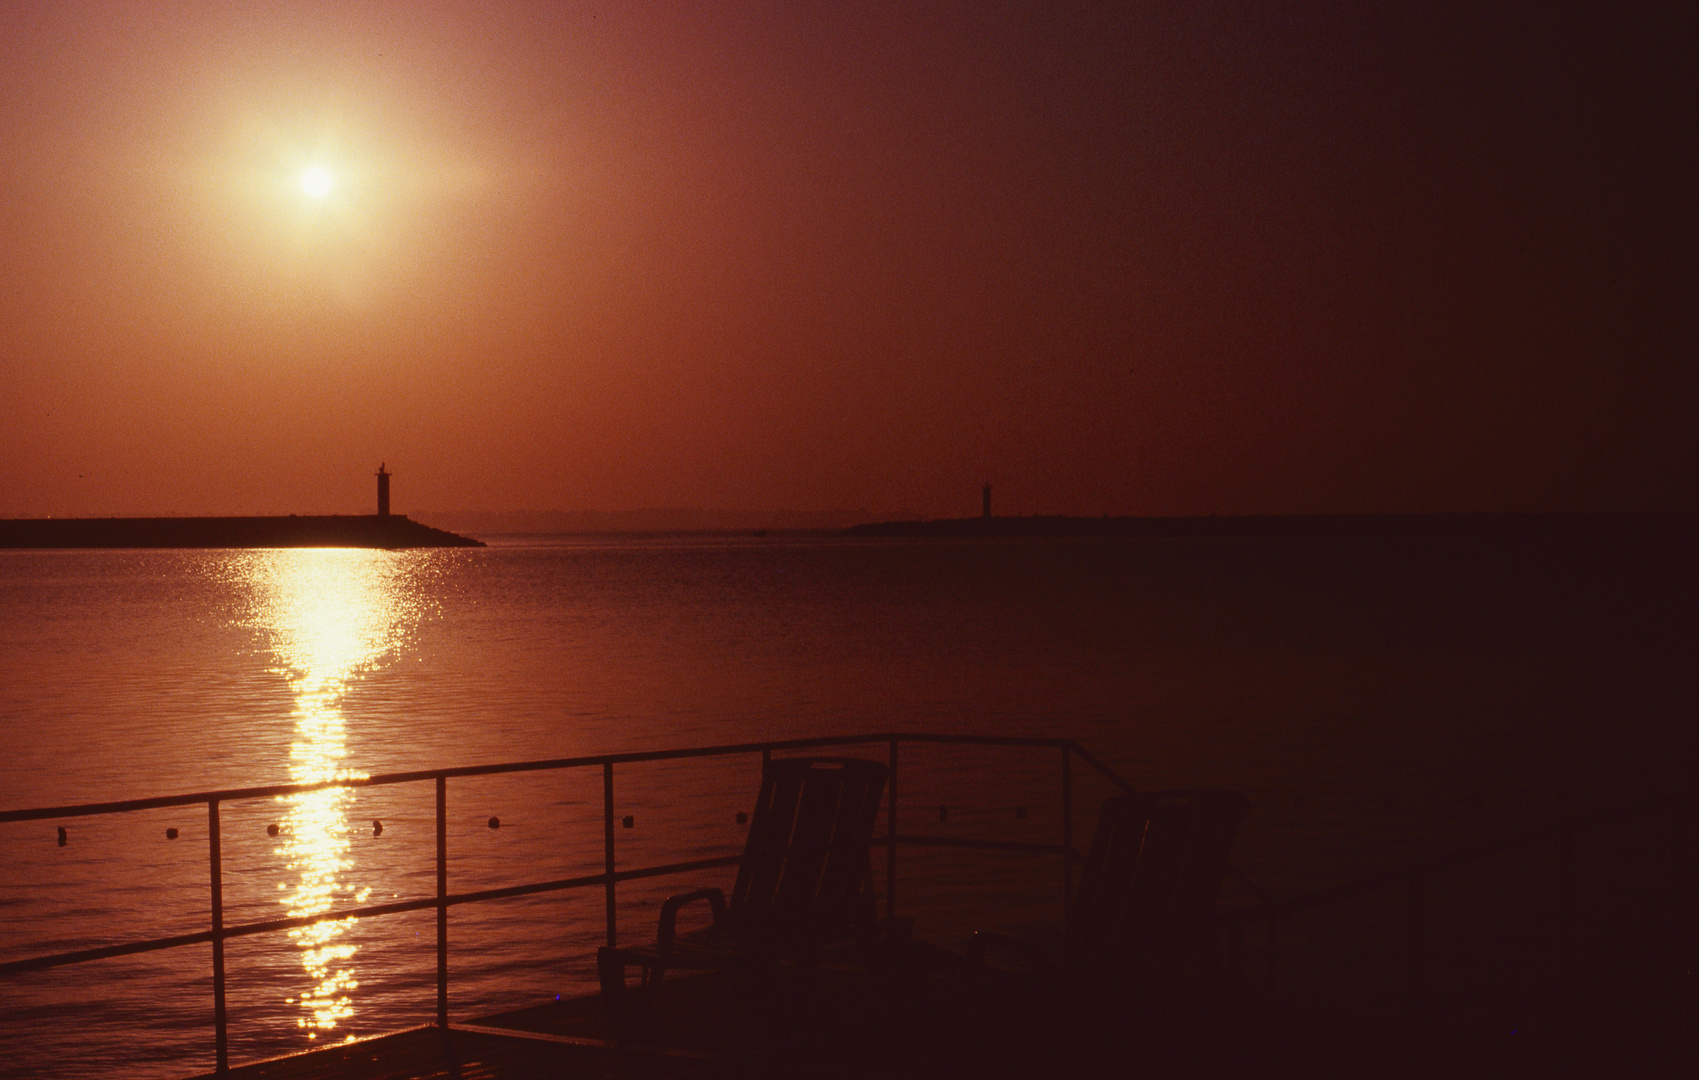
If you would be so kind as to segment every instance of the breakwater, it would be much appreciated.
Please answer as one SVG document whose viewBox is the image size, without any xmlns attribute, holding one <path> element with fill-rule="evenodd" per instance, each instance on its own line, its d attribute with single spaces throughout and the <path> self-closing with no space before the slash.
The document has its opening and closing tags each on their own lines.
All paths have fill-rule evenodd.
<svg viewBox="0 0 1699 1080">
<path fill-rule="evenodd" d="M 0 548 L 238 548 L 319 547 L 404 548 L 485 546 L 480 541 L 415 522 L 403 515 L 292 515 L 257 517 L 193 517 L 0 519 Z"/>
<path fill-rule="evenodd" d="M 1493 537 L 1602 537 L 1634 536 L 1691 539 L 1699 529 L 1699 515 L 1682 512 L 1662 513 L 1501 513 L 1248 515 L 1172 517 L 987 516 L 936 520 L 903 520 L 858 524 L 842 531 L 852 537 L 1035 537 L 1058 536 L 1180 537 L 1242 536 Z"/>
</svg>

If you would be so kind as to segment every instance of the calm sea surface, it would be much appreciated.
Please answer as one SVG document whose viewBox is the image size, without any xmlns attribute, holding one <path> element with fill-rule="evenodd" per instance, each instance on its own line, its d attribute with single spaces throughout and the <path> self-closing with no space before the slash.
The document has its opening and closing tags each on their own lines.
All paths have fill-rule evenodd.
<svg viewBox="0 0 1699 1080">
<path fill-rule="evenodd" d="M 0 552 L 0 809 L 74 803 L 459 765 L 882 730 L 1073 737 L 1136 785 L 1236 787 L 1254 800 L 1234 861 L 1276 895 L 1347 878 L 1593 806 L 1691 784 L 1695 627 L 1692 553 L 1668 542 L 1249 538 L 1087 541 L 886 542 L 803 536 L 506 537 L 484 550 L 381 552 L 351 550 Z M 208 916 L 206 812 L 188 809 L 70 820 L 62 847 L 50 821 L 0 825 L 0 959 L 204 930 Z M 222 821 L 227 924 L 435 894 L 433 791 L 418 785 L 226 804 Z M 0 979 L 0 1076 L 178 1075 L 212 1065 L 210 948 L 197 947 Z M 434 1010 L 434 916 L 427 911 L 241 939 L 228 945 L 233 1061 L 429 1022 Z M 601 773 L 582 770 L 450 782 L 451 890 L 461 891 L 600 871 Z M 599 889 L 455 908 L 452 924 L 453 1011 L 459 1018 L 587 989 L 604 923 Z M 1052 753 L 905 751 L 901 813 L 931 831 L 1052 841 L 1059 837 L 1059 763 Z M 737 852 L 759 762 L 743 759 L 623 768 L 616 782 L 622 867 Z M 1060 872 L 1048 862 L 911 855 L 899 869 L 900 896 L 919 933 L 954 941 L 974 926 L 1030 927 L 1056 917 Z M 622 886 L 621 934 L 652 931 L 656 898 L 724 875 Z M 1106 786 L 1082 778 L 1080 836 Z"/>
</svg>

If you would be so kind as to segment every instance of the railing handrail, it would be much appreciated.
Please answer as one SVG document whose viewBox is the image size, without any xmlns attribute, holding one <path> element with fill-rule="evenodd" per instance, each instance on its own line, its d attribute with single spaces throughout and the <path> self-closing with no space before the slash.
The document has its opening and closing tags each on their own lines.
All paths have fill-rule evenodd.
<svg viewBox="0 0 1699 1080">
<path fill-rule="evenodd" d="M 895 916 L 897 849 L 899 845 L 947 846 L 1062 855 L 1061 879 L 1064 920 L 1072 904 L 1072 870 L 1082 857 L 1073 847 L 1071 763 L 1075 754 L 1123 792 L 1134 788 L 1070 738 L 949 734 L 920 732 L 878 733 L 761 741 L 398 772 L 359 777 L 194 792 L 158 797 L 0 811 L 0 823 L 110 815 L 173 807 L 205 805 L 208 813 L 208 863 L 211 893 L 211 926 L 207 930 L 36 956 L 0 963 L 0 976 L 208 943 L 213 949 L 216 1067 L 221 1075 L 229 1067 L 224 985 L 224 944 L 228 939 L 285 931 L 321 923 L 436 909 L 437 915 L 437 1023 L 448 1026 L 448 909 L 459 905 L 555 891 L 602 886 L 607 890 L 606 924 L 609 944 L 616 944 L 615 887 L 619 882 L 735 865 L 742 857 L 734 855 L 617 870 L 614 849 L 613 782 L 615 765 L 760 753 L 764 762 L 776 751 L 883 744 L 888 748 L 891 773 L 886 795 L 886 831 L 869 843 L 887 848 L 886 916 Z M 434 781 L 436 808 L 436 895 L 234 925 L 223 923 L 220 812 L 222 803 L 290 796 L 337 788 L 361 788 Z M 605 864 L 601 873 L 460 893 L 447 890 L 446 781 L 455 778 L 596 767 L 603 772 Z M 900 832 L 896 820 L 898 747 L 904 742 L 1061 750 L 1061 842 L 1054 844 L 919 835 Z"/>
<path fill-rule="evenodd" d="M 1232 876 L 1258 895 L 1259 903 L 1226 909 L 1223 914 L 1231 918 L 1250 919 L 1287 916 L 1373 892 L 1415 882 L 1453 868 L 1539 846 L 1550 841 L 1619 822 L 1699 806 L 1699 797 L 1689 796 L 1573 817 L 1436 857 L 1421 860 L 1392 869 L 1380 871 L 1296 895 L 1274 899 L 1236 872 Z"/>
<path fill-rule="evenodd" d="M 968 735 L 933 732 L 879 732 L 875 734 L 839 735 L 624 752 L 407 771 L 275 785 L 253 786 L 52 807 L 31 807 L 0 811 L 0 822 L 89 817 L 172 807 L 208 807 L 214 814 L 221 803 L 296 795 L 335 788 L 366 788 L 500 774 L 601 767 L 605 773 L 618 764 L 718 757 L 873 744 L 990 745 L 1062 750 L 1064 757 L 1079 756 L 1121 790 L 1132 791 L 1132 785 L 1070 739 L 1021 735 Z M 615 870 L 611 863 L 600 873 L 459 893 L 441 892 L 437 895 L 234 925 L 217 924 L 213 929 L 16 959 L 0 964 L 0 976 L 202 944 L 295 929 L 325 922 L 400 914 L 539 893 L 584 888 L 735 865 L 739 855 Z M 1064 841 L 1061 845 L 908 834 L 890 827 L 872 840 L 872 846 L 945 846 L 1064 855 L 1066 869 L 1082 858 L 1072 847 L 1072 828 L 1064 823 Z M 1069 819 L 1073 809 L 1064 769 L 1064 817 Z M 1064 883 L 1064 901 L 1070 884 Z"/>
<path fill-rule="evenodd" d="M 1131 792 L 1133 787 L 1070 739 L 1038 737 L 889 732 L 874 734 L 778 740 L 549 759 L 409 771 L 315 781 L 195 792 L 158 797 L 0 811 L 0 823 L 93 816 L 220 802 L 232 802 L 306 793 L 334 788 L 374 787 L 454 778 L 576 768 L 834 746 L 888 743 L 893 739 L 903 742 L 1069 749 L 1122 789 Z"/>
<path fill-rule="evenodd" d="M 1573 893 L 1575 836 L 1579 833 L 1637 819 L 1669 814 L 1670 835 L 1668 889 L 1670 926 L 1676 927 L 1683 896 L 1682 874 L 1676 867 L 1676 842 L 1682 814 L 1691 814 L 1699 803 L 1699 797 L 1685 796 L 1667 800 L 1655 798 L 1643 803 L 1565 819 L 1496 840 L 1286 898 L 1276 900 L 1234 870 L 1229 873 L 1258 898 L 1256 903 L 1222 910 L 1223 924 L 1242 963 L 1246 924 L 1260 923 L 1266 931 L 1265 954 L 1268 993 L 1275 992 L 1277 980 L 1277 928 L 1294 914 L 1326 908 L 1354 898 L 1402 887 L 1405 893 L 1405 1014 L 1420 1017 L 1428 1011 L 1428 879 L 1456 868 L 1516 854 L 1555 842 L 1557 850 L 1555 954 L 1556 958 L 1555 994 L 1560 1015 L 1569 1016 L 1576 990 L 1573 926 L 1576 915 Z"/>
</svg>

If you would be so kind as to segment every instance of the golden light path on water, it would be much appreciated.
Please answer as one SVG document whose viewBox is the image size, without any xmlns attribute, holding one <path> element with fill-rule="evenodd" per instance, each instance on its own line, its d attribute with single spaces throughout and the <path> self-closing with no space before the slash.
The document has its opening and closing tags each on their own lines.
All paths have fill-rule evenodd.
<svg viewBox="0 0 1699 1080">
<path fill-rule="evenodd" d="M 405 554 L 357 549 L 284 549 L 254 553 L 243 574 L 253 592 L 253 625 L 270 639 L 270 648 L 293 694 L 295 729 L 287 765 L 291 782 L 308 782 L 366 776 L 347 761 L 347 721 L 341 703 L 355 681 L 400 650 L 418 621 L 418 591 L 410 586 Z M 371 888 L 358 884 L 351 856 L 353 790 L 335 788 L 279 798 L 288 808 L 276 836 L 277 851 L 291 875 L 277 886 L 289 916 L 306 916 L 367 901 Z M 311 1038 L 330 1033 L 354 1014 L 357 945 L 344 939 L 352 920 L 330 920 L 288 931 L 300 954 L 306 986 L 285 1001 L 300 1006 L 296 1024 Z"/>
</svg>

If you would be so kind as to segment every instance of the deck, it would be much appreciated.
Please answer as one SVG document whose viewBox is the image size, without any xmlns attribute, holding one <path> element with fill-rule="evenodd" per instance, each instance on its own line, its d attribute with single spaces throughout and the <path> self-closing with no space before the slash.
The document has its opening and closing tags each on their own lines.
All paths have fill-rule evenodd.
<svg viewBox="0 0 1699 1080">
<path fill-rule="evenodd" d="M 719 973 L 668 979 L 651 1037 L 638 1043 L 616 1040 L 596 995 L 452 1023 L 447 1031 L 430 1026 L 230 1069 L 231 1080 L 496 1080 L 627 1078 L 948 1078 L 1077 1076 L 1326 1078 L 1627 1076 L 1687 1078 L 1699 1074 L 1699 1000 L 1688 987 L 1659 987 L 1644 1000 L 1506 1031 L 1488 1022 L 1463 1025 L 1416 1018 L 1325 1013 L 1280 1007 L 1264 998 L 1228 992 L 1202 1008 L 1139 994 L 1112 1003 L 1085 997 L 1037 976 L 972 970 L 957 956 L 917 942 L 875 970 L 853 962 L 829 963 L 811 972 L 788 972 L 779 986 L 756 990 Z"/>
</svg>

